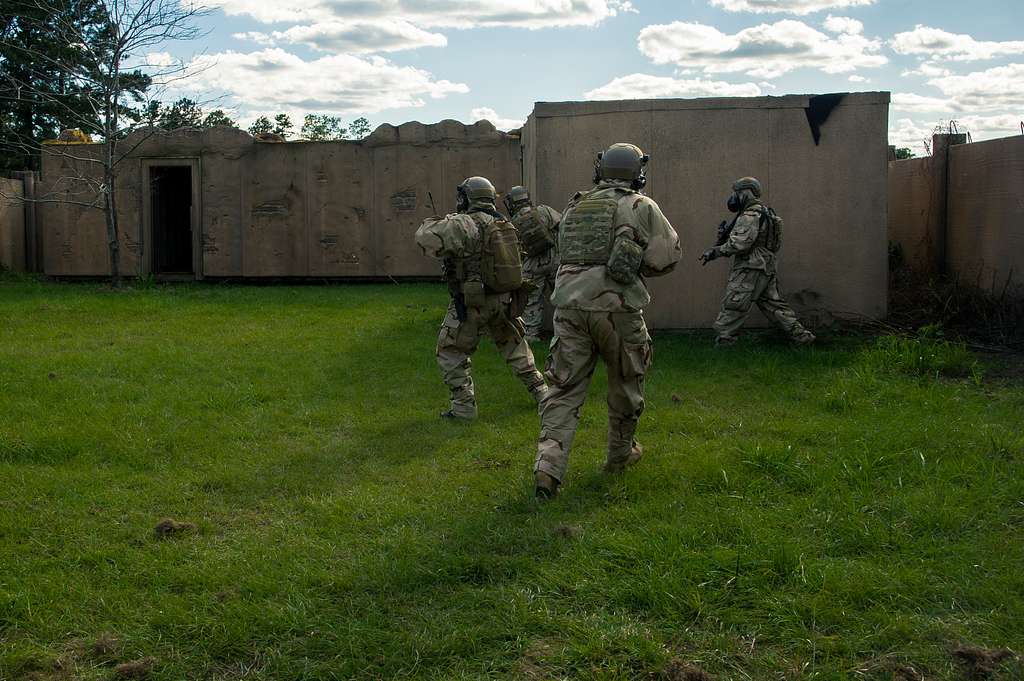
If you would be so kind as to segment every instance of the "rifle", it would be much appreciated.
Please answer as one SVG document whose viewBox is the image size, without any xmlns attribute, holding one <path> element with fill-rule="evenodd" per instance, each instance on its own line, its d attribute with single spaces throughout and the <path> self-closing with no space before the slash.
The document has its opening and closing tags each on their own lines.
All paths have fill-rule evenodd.
<svg viewBox="0 0 1024 681">
<path fill-rule="evenodd" d="M 450 260 L 445 260 L 442 264 L 443 274 L 447 284 L 449 294 L 453 302 L 457 319 L 461 322 L 467 321 L 468 313 L 461 281 L 455 274 L 454 270 L 458 268 L 458 265 Z"/>
<path fill-rule="evenodd" d="M 717 257 L 715 250 L 718 247 L 723 245 L 728 241 L 736 221 L 729 222 L 722 220 L 717 228 L 717 238 L 715 244 L 701 255 L 700 260 L 702 266 L 706 264 Z"/>
<path fill-rule="evenodd" d="M 428 197 L 432 211 L 434 216 L 439 216 L 432 196 L 432 193 L 428 191 Z"/>
</svg>

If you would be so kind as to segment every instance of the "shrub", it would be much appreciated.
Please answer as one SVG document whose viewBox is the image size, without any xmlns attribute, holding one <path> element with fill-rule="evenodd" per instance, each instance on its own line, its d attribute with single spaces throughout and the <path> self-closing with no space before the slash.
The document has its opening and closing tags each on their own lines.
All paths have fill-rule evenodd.
<svg viewBox="0 0 1024 681">
<path fill-rule="evenodd" d="M 963 343 L 946 340 L 939 325 L 928 325 L 920 328 L 915 337 L 887 336 L 878 339 L 875 346 L 866 352 L 866 364 L 881 370 L 895 371 L 909 375 L 939 377 L 977 377 L 981 374 L 977 362 Z"/>
</svg>

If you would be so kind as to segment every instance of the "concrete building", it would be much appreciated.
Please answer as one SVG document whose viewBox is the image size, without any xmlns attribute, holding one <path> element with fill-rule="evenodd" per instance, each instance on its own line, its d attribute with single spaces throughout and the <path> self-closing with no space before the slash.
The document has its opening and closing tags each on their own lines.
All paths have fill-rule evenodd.
<svg viewBox="0 0 1024 681">
<path fill-rule="evenodd" d="M 767 201 L 786 219 L 781 284 L 794 303 L 808 314 L 849 313 L 885 316 L 887 278 L 886 193 L 888 93 L 839 95 L 677 100 L 538 103 L 520 134 L 499 132 L 488 122 L 384 125 L 362 141 L 262 143 L 235 129 L 183 130 L 129 138 L 120 148 L 131 150 L 122 167 L 117 192 L 121 225 L 122 272 L 187 277 L 245 277 L 401 278 L 438 275 L 437 263 L 422 256 L 411 238 L 420 221 L 434 212 L 427 197 L 432 195 L 439 213 L 453 210 L 455 185 L 469 175 L 486 175 L 501 190 L 525 182 L 539 201 L 561 209 L 574 191 L 590 186 L 595 153 L 616 141 L 633 141 L 651 154 L 648 193 L 657 200 L 682 237 L 685 258 L 674 274 L 652 282 L 655 299 L 649 317 L 661 328 L 707 328 L 715 317 L 729 267 L 720 261 L 701 269 L 696 258 L 713 241 L 732 180 L 743 175 L 757 175 L 765 185 Z M 102 276 L 109 271 L 103 212 L 75 204 L 44 203 L 37 214 L 44 272 L 54 276 Z M 37 195 L 90 200 L 94 165 L 80 159 L 101 152 L 102 145 L 53 146 L 47 148 Z"/>
</svg>

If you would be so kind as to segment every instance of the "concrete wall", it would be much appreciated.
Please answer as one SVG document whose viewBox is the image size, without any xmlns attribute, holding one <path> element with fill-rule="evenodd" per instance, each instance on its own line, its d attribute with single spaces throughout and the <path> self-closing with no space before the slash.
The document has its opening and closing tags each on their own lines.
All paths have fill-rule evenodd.
<svg viewBox="0 0 1024 681">
<path fill-rule="evenodd" d="M 928 157 L 890 161 L 888 169 L 888 220 L 889 240 L 900 249 L 904 261 L 912 270 L 922 273 L 934 273 L 939 264 L 938 249 L 941 227 L 933 210 L 936 203 L 936 180 L 933 159 Z"/>
<path fill-rule="evenodd" d="M 956 146 L 950 149 L 949 184 L 949 209 L 947 233 L 947 269 L 962 281 L 999 295 L 1004 291 L 1016 297 L 1024 297 L 1024 177 L 1024 135 Z"/>
<path fill-rule="evenodd" d="M 497 132 L 487 121 L 468 126 L 451 120 L 432 125 L 416 123 L 380 127 L 363 141 L 270 143 L 257 141 L 244 132 L 230 128 L 144 133 L 123 142 L 121 148 L 134 150 L 121 166 L 117 183 L 123 272 L 130 275 L 149 272 L 150 264 L 142 197 L 147 188 L 144 169 L 162 159 L 197 159 L 199 168 L 202 275 L 220 277 L 377 277 L 432 276 L 439 273 L 437 262 L 424 258 L 412 240 L 415 228 L 432 213 L 427 194 L 432 194 L 440 212 L 454 210 L 455 186 L 468 175 L 485 174 L 501 191 L 521 181 L 519 137 Z M 57 276 L 103 275 L 110 272 L 102 210 L 66 203 L 47 203 L 40 220 L 45 234 L 45 272 Z M 95 181 L 97 166 L 84 160 L 101 152 L 102 145 L 47 145 L 40 190 L 50 197 L 92 202 L 97 198 L 88 181 Z"/>
<path fill-rule="evenodd" d="M 714 241 L 716 225 L 726 216 L 725 204 L 732 180 L 744 175 L 755 175 L 765 184 L 765 199 L 785 220 L 785 240 L 780 265 L 782 289 L 797 306 L 882 317 L 886 314 L 887 288 L 886 184 L 888 93 L 847 94 L 820 127 L 820 144 L 816 144 L 809 125 L 807 96 L 565 103 L 538 103 L 523 130 L 525 180 L 536 198 L 561 210 L 573 192 L 591 186 L 594 155 L 615 141 L 635 142 L 650 154 L 648 194 L 657 201 L 680 234 L 685 257 L 672 275 L 650 281 L 654 300 L 648 317 L 655 326 L 673 328 L 707 327 L 716 318 L 729 266 L 720 260 L 702 268 L 695 260 Z"/>
<path fill-rule="evenodd" d="M 0 267 L 15 271 L 25 271 L 26 267 L 25 220 L 25 207 L 22 201 L 23 195 L 23 181 L 14 179 L 0 178 Z"/>
</svg>

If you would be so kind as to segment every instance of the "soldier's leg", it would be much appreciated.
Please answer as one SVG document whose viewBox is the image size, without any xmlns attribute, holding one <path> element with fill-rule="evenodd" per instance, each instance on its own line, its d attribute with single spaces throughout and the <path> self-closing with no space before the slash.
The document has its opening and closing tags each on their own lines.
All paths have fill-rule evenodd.
<svg viewBox="0 0 1024 681">
<path fill-rule="evenodd" d="M 777 276 L 771 275 L 757 301 L 759 307 L 763 313 L 786 333 L 794 341 L 798 343 L 809 343 L 815 341 L 815 336 L 800 323 L 793 309 L 783 297 L 778 286 Z"/>
<path fill-rule="evenodd" d="M 765 275 L 758 270 L 735 268 L 730 274 L 722 304 L 721 310 L 714 324 L 714 328 L 718 335 L 716 343 L 720 345 L 727 345 L 735 343 L 740 331 L 754 301 L 758 278 Z"/>
<path fill-rule="evenodd" d="M 450 305 L 439 332 L 436 349 L 437 362 L 444 382 L 450 390 L 450 411 L 445 414 L 456 418 L 467 419 L 475 418 L 477 414 L 474 385 L 471 373 L 471 357 L 478 344 L 479 335 L 477 319 L 478 315 L 473 309 L 469 310 L 469 316 L 466 321 L 459 321 L 453 305 Z"/>
<path fill-rule="evenodd" d="M 487 328 L 499 352 L 519 379 L 539 404 L 547 393 L 543 376 L 537 369 L 532 351 L 526 339 L 522 320 L 508 318 L 507 304 L 498 300 L 492 304 L 489 302 Z"/>
<path fill-rule="evenodd" d="M 589 383 L 596 366 L 598 354 L 589 333 L 589 313 L 577 310 L 556 310 L 554 318 L 554 336 L 545 368 L 545 376 L 549 385 L 549 393 L 541 408 L 541 426 L 534 472 L 550 475 L 557 483 L 563 480 L 567 471 L 570 450 Z"/>
<path fill-rule="evenodd" d="M 607 367 L 609 384 L 607 399 L 609 414 L 608 447 L 605 469 L 610 472 L 620 471 L 640 458 L 642 451 L 634 436 L 640 416 L 644 410 L 644 382 L 652 357 L 652 343 L 641 313 L 616 313 L 610 316 L 609 323 L 600 327 L 600 332 L 595 337 Z"/>
<path fill-rule="evenodd" d="M 539 340 L 543 324 L 544 310 L 544 302 L 551 293 L 547 286 L 547 278 L 542 275 L 531 275 L 530 279 L 535 287 L 528 295 L 527 304 L 522 316 L 526 336 L 528 341 L 534 341 Z"/>
</svg>

